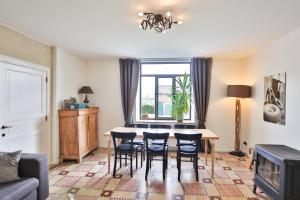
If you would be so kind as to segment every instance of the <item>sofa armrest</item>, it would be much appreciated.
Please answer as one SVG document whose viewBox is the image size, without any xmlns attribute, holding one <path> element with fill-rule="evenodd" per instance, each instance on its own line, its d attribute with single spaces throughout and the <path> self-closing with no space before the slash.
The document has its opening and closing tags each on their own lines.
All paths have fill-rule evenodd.
<svg viewBox="0 0 300 200">
<path fill-rule="evenodd" d="M 37 199 L 42 200 L 46 199 L 49 195 L 49 190 L 48 169 L 48 159 L 46 155 L 36 154 L 31 154 L 23 153 L 20 160 L 19 165 L 19 176 L 22 177 L 33 177 L 38 179 L 39 181 L 39 185 L 37 189 Z"/>
</svg>

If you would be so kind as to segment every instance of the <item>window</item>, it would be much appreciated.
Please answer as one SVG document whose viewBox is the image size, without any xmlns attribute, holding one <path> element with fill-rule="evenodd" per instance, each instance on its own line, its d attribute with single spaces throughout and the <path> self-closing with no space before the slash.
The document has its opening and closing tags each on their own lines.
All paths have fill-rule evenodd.
<svg viewBox="0 0 300 200">
<path fill-rule="evenodd" d="M 181 77 L 185 74 L 190 75 L 190 62 L 182 63 L 145 63 L 147 62 L 141 64 L 140 86 L 139 89 L 139 99 L 137 99 L 137 119 L 142 120 L 173 120 L 172 115 L 172 89 L 176 87 L 176 78 Z M 189 111 L 184 117 L 185 120 L 191 120 L 191 105 Z"/>
</svg>

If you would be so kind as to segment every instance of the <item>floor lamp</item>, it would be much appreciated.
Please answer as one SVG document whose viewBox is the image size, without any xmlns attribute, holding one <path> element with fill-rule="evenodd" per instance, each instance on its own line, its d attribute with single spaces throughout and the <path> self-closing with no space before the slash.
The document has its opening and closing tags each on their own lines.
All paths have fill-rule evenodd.
<svg viewBox="0 0 300 200">
<path fill-rule="evenodd" d="M 240 149 L 240 139 L 241 119 L 241 107 L 240 98 L 247 98 L 251 97 L 251 86 L 243 85 L 228 85 L 227 88 L 227 96 L 230 97 L 236 97 L 235 114 L 235 151 L 230 152 L 230 154 L 240 157 L 242 157 L 245 155 Z"/>
</svg>

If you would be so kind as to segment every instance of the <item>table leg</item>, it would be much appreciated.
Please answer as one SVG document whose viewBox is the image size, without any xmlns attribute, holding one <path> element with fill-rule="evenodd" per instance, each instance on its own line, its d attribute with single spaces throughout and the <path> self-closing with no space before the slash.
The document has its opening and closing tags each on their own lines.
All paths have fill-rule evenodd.
<svg viewBox="0 0 300 200">
<path fill-rule="evenodd" d="M 211 170 L 212 178 L 214 178 L 214 171 L 215 157 L 215 144 L 213 141 L 211 144 Z"/>
<path fill-rule="evenodd" d="M 108 173 L 110 173 L 110 168 L 111 168 L 110 164 L 111 154 L 111 137 L 107 137 L 107 145 L 108 143 L 107 150 L 107 159 L 108 169 Z"/>
<path fill-rule="evenodd" d="M 208 139 L 205 139 L 205 165 L 207 165 L 207 160 L 208 158 L 207 159 L 208 155 L 207 157 L 208 147 Z"/>
</svg>

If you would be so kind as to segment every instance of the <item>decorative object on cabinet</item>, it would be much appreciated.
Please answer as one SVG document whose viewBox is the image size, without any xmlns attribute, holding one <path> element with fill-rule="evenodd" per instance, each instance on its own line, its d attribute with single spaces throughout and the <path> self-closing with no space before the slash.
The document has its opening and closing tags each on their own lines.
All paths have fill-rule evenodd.
<svg viewBox="0 0 300 200">
<path fill-rule="evenodd" d="M 87 94 L 93 94 L 93 92 L 90 86 L 84 86 L 79 90 L 79 94 L 85 94 L 85 96 L 84 103 L 88 104 L 89 102 L 88 97 L 87 99 Z"/>
<path fill-rule="evenodd" d="M 66 99 L 63 101 L 62 108 L 63 110 L 72 109 L 73 106 L 72 105 L 76 103 L 76 98 L 71 97 L 70 99 Z"/>
<path fill-rule="evenodd" d="M 227 90 L 227 96 L 230 97 L 236 97 L 235 114 L 235 151 L 230 152 L 230 154 L 240 157 L 242 157 L 245 155 L 240 149 L 240 137 L 241 117 L 241 106 L 239 97 L 240 98 L 247 98 L 251 97 L 251 86 L 243 85 L 228 85 Z"/>
<path fill-rule="evenodd" d="M 267 76 L 264 79 L 264 107 L 263 111 L 264 115 L 264 121 L 285 125 L 286 119 L 285 111 L 286 109 L 286 73 L 278 73 L 278 74 Z"/>
<path fill-rule="evenodd" d="M 60 159 L 65 160 L 76 160 L 79 162 L 81 161 L 82 157 L 86 155 L 98 147 L 98 111 L 99 111 L 98 107 L 94 107 L 90 108 L 83 109 L 65 110 L 59 110 L 59 128 L 60 150 Z"/>
</svg>

